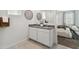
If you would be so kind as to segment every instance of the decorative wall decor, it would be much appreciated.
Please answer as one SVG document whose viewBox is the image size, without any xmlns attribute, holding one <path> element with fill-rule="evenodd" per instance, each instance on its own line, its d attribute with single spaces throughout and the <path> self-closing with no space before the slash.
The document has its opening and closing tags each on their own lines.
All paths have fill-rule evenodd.
<svg viewBox="0 0 79 59">
<path fill-rule="evenodd" d="M 25 18 L 29 20 L 31 20 L 33 17 L 33 12 L 30 10 L 26 10 L 24 14 Z"/>
<path fill-rule="evenodd" d="M 0 27 L 8 27 L 10 24 L 10 18 L 8 17 L 0 17 Z"/>
</svg>

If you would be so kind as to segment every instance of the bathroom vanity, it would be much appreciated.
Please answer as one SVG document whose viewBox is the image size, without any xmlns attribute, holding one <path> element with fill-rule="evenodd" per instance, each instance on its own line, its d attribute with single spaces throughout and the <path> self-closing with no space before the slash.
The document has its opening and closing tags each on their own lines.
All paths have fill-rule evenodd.
<svg viewBox="0 0 79 59">
<path fill-rule="evenodd" d="M 56 35 L 55 26 L 51 25 L 45 25 L 41 26 L 38 24 L 30 24 L 29 27 L 29 38 L 38 42 L 40 42 L 40 43 L 45 45 L 51 48 L 53 47 L 54 43 L 57 43 L 55 42 L 56 38 Z"/>
</svg>

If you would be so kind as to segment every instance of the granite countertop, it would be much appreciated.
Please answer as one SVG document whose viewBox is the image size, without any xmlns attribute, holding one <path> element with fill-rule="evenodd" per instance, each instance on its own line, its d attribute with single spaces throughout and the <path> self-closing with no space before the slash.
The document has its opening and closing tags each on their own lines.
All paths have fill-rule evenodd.
<svg viewBox="0 0 79 59">
<path fill-rule="evenodd" d="M 29 27 L 37 28 L 50 30 L 55 28 L 55 26 L 53 25 L 46 25 L 40 26 L 40 24 L 29 24 Z"/>
</svg>

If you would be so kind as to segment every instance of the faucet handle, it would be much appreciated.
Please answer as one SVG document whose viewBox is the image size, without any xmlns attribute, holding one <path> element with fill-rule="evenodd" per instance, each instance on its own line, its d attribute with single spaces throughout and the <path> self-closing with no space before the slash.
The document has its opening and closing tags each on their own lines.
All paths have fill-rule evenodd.
<svg viewBox="0 0 79 59">
<path fill-rule="evenodd" d="M 45 19 L 45 23 L 48 23 L 47 19 L 46 21 Z"/>
</svg>

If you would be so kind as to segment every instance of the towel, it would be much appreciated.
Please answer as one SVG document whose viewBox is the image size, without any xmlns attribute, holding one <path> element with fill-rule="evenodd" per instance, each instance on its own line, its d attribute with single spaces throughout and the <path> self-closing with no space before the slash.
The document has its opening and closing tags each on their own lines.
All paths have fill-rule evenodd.
<svg viewBox="0 0 79 59">
<path fill-rule="evenodd" d="M 3 17 L 3 22 L 8 22 L 8 17 Z"/>
</svg>

